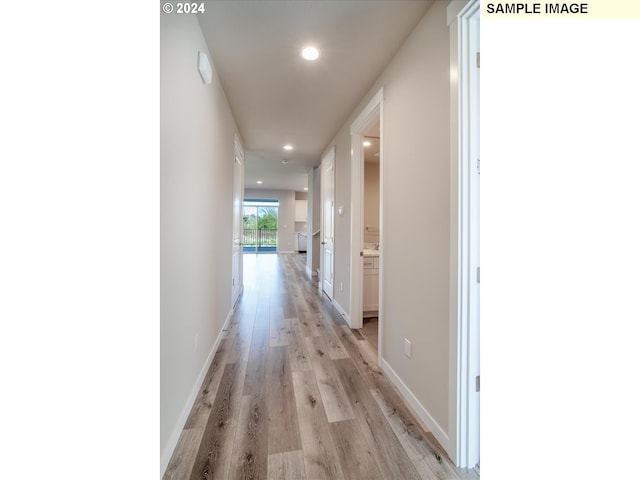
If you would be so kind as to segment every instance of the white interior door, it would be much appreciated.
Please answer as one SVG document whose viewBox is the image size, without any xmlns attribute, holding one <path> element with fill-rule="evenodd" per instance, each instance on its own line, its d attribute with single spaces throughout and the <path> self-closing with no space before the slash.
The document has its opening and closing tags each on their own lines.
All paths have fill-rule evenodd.
<svg viewBox="0 0 640 480">
<path fill-rule="evenodd" d="M 232 254 L 232 305 L 235 305 L 239 297 L 242 292 L 243 280 L 242 276 L 243 272 L 242 260 L 243 260 L 242 232 L 243 198 L 244 165 L 243 150 L 237 138 L 236 137 L 234 152 L 233 185 L 233 231 Z"/>
<path fill-rule="evenodd" d="M 334 263 L 334 176 L 335 150 L 333 147 L 328 154 L 322 159 L 322 175 L 321 179 L 322 199 L 322 240 L 321 244 L 322 248 L 322 290 L 326 293 L 329 298 L 333 299 Z"/>
</svg>

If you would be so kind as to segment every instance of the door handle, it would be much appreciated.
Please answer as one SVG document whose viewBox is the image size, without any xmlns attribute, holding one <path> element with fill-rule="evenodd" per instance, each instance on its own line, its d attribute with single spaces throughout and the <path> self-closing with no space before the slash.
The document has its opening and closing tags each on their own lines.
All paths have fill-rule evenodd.
<svg viewBox="0 0 640 480">
<path fill-rule="evenodd" d="M 326 242 L 322 241 L 324 242 L 321 242 L 321 245 L 325 245 Z"/>
</svg>

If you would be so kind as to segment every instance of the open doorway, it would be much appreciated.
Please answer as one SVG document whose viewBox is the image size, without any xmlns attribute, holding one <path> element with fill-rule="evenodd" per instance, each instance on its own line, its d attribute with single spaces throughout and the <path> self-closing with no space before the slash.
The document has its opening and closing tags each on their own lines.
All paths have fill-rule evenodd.
<svg viewBox="0 0 640 480">
<path fill-rule="evenodd" d="M 383 128 L 383 90 L 379 89 L 351 126 L 351 201 L 352 209 L 351 238 L 351 291 L 349 320 L 351 328 L 356 329 L 364 328 L 364 317 L 377 319 L 377 331 L 378 357 L 380 356 L 382 340 L 382 325 L 384 321 L 383 309 L 382 280 L 384 271 L 383 240 Z"/>
<path fill-rule="evenodd" d="M 363 244 L 362 293 L 362 315 L 363 321 L 362 334 L 372 345 L 377 353 L 378 347 L 380 280 L 379 270 L 380 256 L 380 130 L 379 118 L 375 118 L 364 133 L 362 145 L 363 150 Z"/>
<path fill-rule="evenodd" d="M 243 253 L 276 253 L 278 242 L 278 212 L 279 202 L 274 200 L 245 199 L 243 206 Z"/>
</svg>

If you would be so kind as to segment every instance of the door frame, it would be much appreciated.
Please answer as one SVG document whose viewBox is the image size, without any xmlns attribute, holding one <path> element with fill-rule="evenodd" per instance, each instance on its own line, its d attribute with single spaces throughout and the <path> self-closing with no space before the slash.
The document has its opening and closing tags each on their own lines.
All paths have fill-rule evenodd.
<svg viewBox="0 0 640 480">
<path fill-rule="evenodd" d="M 456 0 L 449 5 L 447 15 L 450 35 L 451 165 L 451 239 L 450 356 L 450 438 L 449 453 L 457 467 L 472 468 L 479 462 L 480 398 L 476 388 L 476 378 L 480 373 L 479 338 L 479 237 L 478 187 L 479 163 L 479 122 L 477 112 L 479 98 L 474 89 L 478 81 L 476 53 L 480 49 L 473 36 L 473 23 L 479 20 L 480 0 Z"/>
<path fill-rule="evenodd" d="M 242 242 L 243 218 L 244 192 L 244 151 L 238 135 L 234 133 L 234 151 L 233 168 L 234 172 L 233 193 L 233 210 L 232 255 L 232 308 L 234 308 L 243 292 L 243 246 Z M 235 291 L 234 264 L 236 253 L 238 257 L 238 289 Z M 239 186 L 239 193 L 236 189 L 236 173 L 239 172 L 240 185 Z M 239 229 L 239 237 L 233 238 L 237 225 Z M 239 205 L 235 205 L 237 197 L 239 200 Z M 239 248 L 239 252 L 235 251 Z"/>
<path fill-rule="evenodd" d="M 350 265 L 350 307 L 349 318 L 345 318 L 352 329 L 358 329 L 363 327 L 362 308 L 362 257 L 364 222 L 364 154 L 362 143 L 365 131 L 374 120 L 379 116 L 380 128 L 380 203 L 379 214 L 380 218 L 379 239 L 381 254 L 379 260 L 379 278 L 383 279 L 384 269 L 384 258 L 382 254 L 383 236 L 383 200 L 384 194 L 383 181 L 384 177 L 383 146 L 383 102 L 384 96 L 383 87 L 381 87 L 350 126 L 351 140 L 351 240 Z M 381 280 L 379 285 L 378 324 L 378 355 L 380 360 L 382 349 L 383 298 L 383 284 Z"/>
</svg>

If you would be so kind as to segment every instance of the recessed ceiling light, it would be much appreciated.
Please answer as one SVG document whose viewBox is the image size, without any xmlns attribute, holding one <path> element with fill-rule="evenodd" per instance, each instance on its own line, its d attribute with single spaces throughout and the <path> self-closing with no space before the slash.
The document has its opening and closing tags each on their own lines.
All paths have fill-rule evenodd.
<svg viewBox="0 0 640 480">
<path fill-rule="evenodd" d="M 311 61 L 315 60 L 319 58 L 320 54 L 319 50 L 314 47 L 310 46 L 305 48 L 301 51 L 301 56 L 305 59 Z"/>
<path fill-rule="evenodd" d="M 283 158 L 282 163 L 285 164 L 289 163 L 289 160 L 288 159 L 284 159 Z"/>
<path fill-rule="evenodd" d="M 283 148 L 286 150 L 293 150 L 293 146 L 289 144 L 286 145 L 285 144 Z"/>
<path fill-rule="evenodd" d="M 367 147 L 371 145 L 371 142 L 367 141 L 364 141 L 363 144 L 363 146 Z"/>
<path fill-rule="evenodd" d="M 304 190 L 307 191 L 308 191 L 308 187 L 304 187 Z"/>
<path fill-rule="evenodd" d="M 264 183 L 263 182 L 262 180 L 259 180 L 255 183 L 260 184 Z"/>
</svg>

